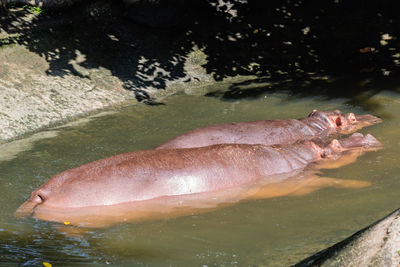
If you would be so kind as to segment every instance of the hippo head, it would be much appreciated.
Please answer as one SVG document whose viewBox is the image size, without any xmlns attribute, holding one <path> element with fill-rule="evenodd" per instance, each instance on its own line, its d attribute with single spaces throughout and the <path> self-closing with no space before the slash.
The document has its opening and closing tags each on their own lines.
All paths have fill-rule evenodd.
<svg viewBox="0 0 400 267">
<path fill-rule="evenodd" d="M 382 148 L 383 146 L 376 138 L 369 134 L 365 135 L 359 133 L 355 133 L 349 137 L 338 140 L 334 138 L 330 143 L 330 144 L 323 148 L 323 154 L 322 152 L 323 157 L 333 157 L 342 153 L 346 151 L 353 151 L 360 152 L 364 151 L 377 150 Z"/>
<path fill-rule="evenodd" d="M 327 111 L 323 111 L 313 110 L 307 118 L 315 119 L 324 126 L 319 127 L 326 127 L 333 130 L 338 133 L 344 134 L 348 134 L 356 131 L 364 127 L 379 123 L 382 121 L 380 118 L 368 114 L 364 115 L 356 116 L 352 113 L 342 114 L 341 110 Z"/>
</svg>

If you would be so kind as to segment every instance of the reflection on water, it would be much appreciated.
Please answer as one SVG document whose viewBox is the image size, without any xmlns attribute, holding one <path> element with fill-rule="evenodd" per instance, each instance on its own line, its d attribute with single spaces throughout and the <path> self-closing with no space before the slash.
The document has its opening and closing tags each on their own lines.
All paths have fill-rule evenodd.
<svg viewBox="0 0 400 267">
<path fill-rule="evenodd" d="M 6 161 L 14 159 L 18 154 L 18 153 L 32 149 L 34 143 L 39 140 L 42 139 L 54 137 L 57 135 L 57 131 L 44 131 L 32 135 L 29 137 L 12 142 L 3 144 L 0 145 L 0 162 L 2 161 Z"/>
<path fill-rule="evenodd" d="M 110 263 L 120 266 L 145 265 L 155 266 L 172 264 L 181 266 L 218 265 L 238 266 L 251 265 L 285 266 L 294 263 L 319 250 L 331 245 L 399 207 L 400 179 L 399 175 L 400 97 L 395 94 L 382 94 L 370 99 L 381 107 L 375 115 L 384 117 L 383 123 L 361 130 L 362 134 L 371 133 L 385 145 L 385 149 L 363 155 L 356 163 L 338 169 L 324 170 L 322 176 L 372 182 L 372 186 L 359 189 L 328 188 L 302 196 L 289 196 L 258 200 L 252 200 L 204 213 L 174 218 L 164 218 L 152 221 L 123 224 L 104 229 L 93 229 L 82 235 L 78 228 L 34 220 L 17 220 L 12 217 L 13 212 L 29 195 L 32 191 L 53 175 L 67 169 L 101 158 L 128 151 L 150 149 L 185 131 L 210 124 L 265 119 L 302 118 L 313 109 L 331 110 L 339 109 L 344 112 L 365 113 L 360 108 L 347 105 L 339 100 L 329 102 L 314 98 L 287 101 L 287 95 L 274 94 L 250 100 L 244 99 L 228 102 L 208 97 L 181 95 L 170 97 L 164 101 L 165 105 L 155 106 L 138 105 L 125 108 L 120 112 L 92 119 L 84 125 L 73 125 L 59 129 L 58 135 L 36 141 L 32 147 L 27 146 L 15 157 L 4 158 L 0 163 L 0 186 L 2 194 L 0 209 L 0 266 L 10 265 L 41 266 L 42 262 L 50 262 L 57 266 L 106 265 Z"/>
</svg>

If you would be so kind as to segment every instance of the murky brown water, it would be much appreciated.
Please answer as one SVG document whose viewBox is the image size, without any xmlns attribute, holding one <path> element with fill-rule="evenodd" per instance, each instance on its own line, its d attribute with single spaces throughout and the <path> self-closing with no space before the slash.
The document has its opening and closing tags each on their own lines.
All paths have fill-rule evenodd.
<svg viewBox="0 0 400 267">
<path fill-rule="evenodd" d="M 374 97 L 375 114 L 384 118 L 382 124 L 363 129 L 361 133 L 371 133 L 384 143 L 385 149 L 362 156 L 356 163 L 337 169 L 324 171 L 323 175 L 336 178 L 365 180 L 373 183 L 371 187 L 360 189 L 348 189 L 328 188 L 306 195 L 247 201 L 211 212 L 175 218 L 168 218 L 148 222 L 120 224 L 106 229 L 94 229 L 80 237 L 66 236 L 58 231 L 54 224 L 35 220 L 18 220 L 13 218 L 12 213 L 28 196 L 31 192 L 53 175 L 67 169 L 101 158 L 128 151 L 150 149 L 187 130 L 211 124 L 262 119 L 295 118 L 306 116 L 312 109 L 339 109 L 344 112 L 367 113 L 360 108 L 347 105 L 341 100 L 324 101 L 317 98 L 290 99 L 284 94 L 270 95 L 256 99 L 225 102 L 218 99 L 201 96 L 177 95 L 164 100 L 165 105 L 155 106 L 137 105 L 124 108 L 115 113 L 93 118 L 89 122 L 53 129 L 57 134 L 45 130 L 36 137 L 45 137 L 36 141 L 32 138 L 0 146 L 0 189 L 2 193 L 0 208 L 0 266 L 7 266 L 41 266 L 43 262 L 49 262 L 56 266 L 91 266 L 112 264 L 116 266 L 243 266 L 288 266 L 344 238 L 375 221 L 400 206 L 400 127 L 400 98 L 398 94 L 388 93 Z"/>
</svg>

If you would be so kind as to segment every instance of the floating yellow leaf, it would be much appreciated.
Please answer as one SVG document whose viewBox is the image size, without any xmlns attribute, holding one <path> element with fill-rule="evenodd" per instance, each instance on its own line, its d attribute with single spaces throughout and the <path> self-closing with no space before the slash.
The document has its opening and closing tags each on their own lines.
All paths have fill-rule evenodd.
<svg viewBox="0 0 400 267">
<path fill-rule="evenodd" d="M 43 262 L 43 266 L 46 267 L 52 267 L 52 264 L 47 262 Z"/>
<path fill-rule="evenodd" d="M 65 224 L 63 225 L 69 225 L 71 223 L 67 221 L 63 223 Z"/>
</svg>

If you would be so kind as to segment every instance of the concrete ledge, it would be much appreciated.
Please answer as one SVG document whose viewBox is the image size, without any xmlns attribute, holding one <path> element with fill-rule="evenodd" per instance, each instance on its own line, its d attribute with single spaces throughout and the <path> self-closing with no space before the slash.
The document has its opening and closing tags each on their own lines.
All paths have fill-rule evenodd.
<svg viewBox="0 0 400 267">
<path fill-rule="evenodd" d="M 296 267 L 311 266 L 352 266 L 356 267 L 361 266 L 400 266 L 400 208 L 375 223 L 363 229 L 346 239 L 326 249 L 319 252 L 295 265 Z"/>
</svg>

